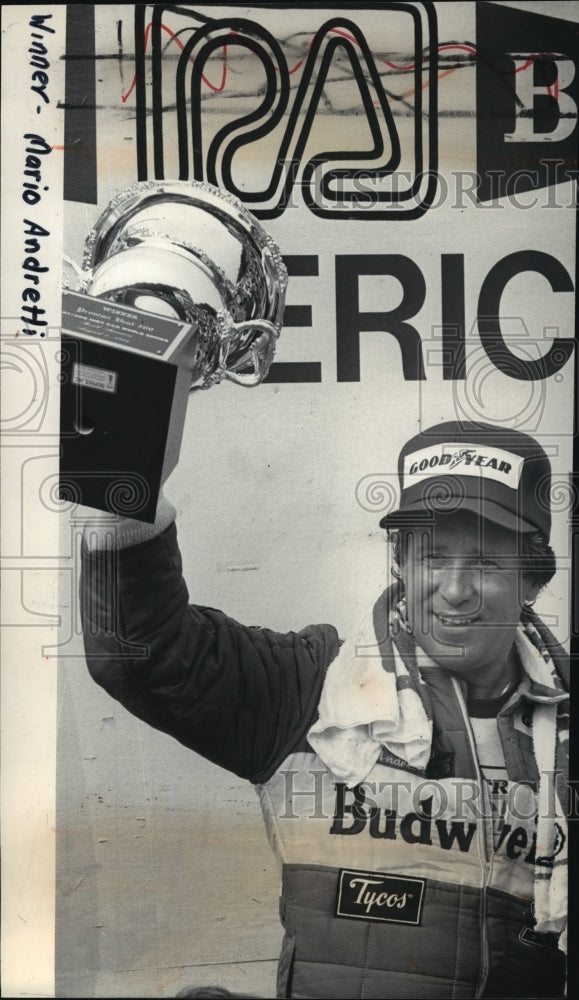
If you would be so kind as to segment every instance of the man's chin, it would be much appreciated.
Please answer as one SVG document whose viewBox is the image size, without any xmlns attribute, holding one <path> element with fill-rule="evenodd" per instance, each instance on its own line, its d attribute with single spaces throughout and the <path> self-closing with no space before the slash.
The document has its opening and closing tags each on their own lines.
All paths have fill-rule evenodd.
<svg viewBox="0 0 579 1000">
<path fill-rule="evenodd" d="M 466 675 L 477 667 L 478 658 L 471 644 L 461 641 L 457 634 L 453 636 L 454 642 L 450 642 L 444 637 L 434 636 L 425 637 L 422 641 L 417 636 L 417 642 L 425 653 L 433 660 L 436 665 L 459 675 Z"/>
</svg>

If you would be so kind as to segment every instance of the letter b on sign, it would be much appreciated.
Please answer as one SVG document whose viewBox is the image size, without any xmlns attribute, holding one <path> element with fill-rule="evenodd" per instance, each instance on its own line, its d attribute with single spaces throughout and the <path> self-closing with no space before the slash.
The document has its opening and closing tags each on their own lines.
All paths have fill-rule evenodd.
<svg viewBox="0 0 579 1000">
<path fill-rule="evenodd" d="M 477 163 L 479 182 L 477 197 L 481 201 L 504 196 L 516 188 L 517 193 L 549 186 L 574 179 L 576 172 L 577 123 L 578 113 L 577 34 L 576 23 L 480 1 L 476 6 L 477 70 Z"/>
<path fill-rule="evenodd" d="M 567 91 L 575 80 L 575 65 L 569 57 L 559 53 L 538 55 L 531 53 L 524 58 L 512 56 L 515 93 L 517 100 L 516 123 L 514 131 L 505 133 L 505 140 L 515 142 L 560 142 L 568 138 L 577 127 L 577 104 Z"/>
</svg>

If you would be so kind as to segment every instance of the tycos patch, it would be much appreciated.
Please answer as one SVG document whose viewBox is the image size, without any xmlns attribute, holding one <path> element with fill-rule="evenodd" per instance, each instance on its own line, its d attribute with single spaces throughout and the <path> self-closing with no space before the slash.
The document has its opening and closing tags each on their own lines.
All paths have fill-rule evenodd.
<svg viewBox="0 0 579 1000">
<path fill-rule="evenodd" d="M 339 873 L 336 916 L 386 922 L 393 922 L 416 925 L 420 924 L 426 879 L 375 872 L 341 869 Z"/>
</svg>

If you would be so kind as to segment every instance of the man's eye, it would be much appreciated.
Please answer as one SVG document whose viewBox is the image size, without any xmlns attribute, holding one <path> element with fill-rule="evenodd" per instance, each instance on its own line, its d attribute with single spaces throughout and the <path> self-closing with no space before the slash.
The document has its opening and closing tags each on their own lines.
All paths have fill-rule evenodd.
<svg viewBox="0 0 579 1000">
<path fill-rule="evenodd" d="M 469 568 L 480 571 L 495 571 L 500 572 L 503 568 L 500 562 L 497 558 L 489 557 L 479 557 L 468 562 Z"/>
<path fill-rule="evenodd" d="M 459 562 L 462 567 L 474 570 L 493 569 L 498 570 L 502 568 L 496 557 L 475 557 Z M 421 561 L 433 569 L 441 569 L 454 564 L 455 560 L 451 556 L 432 554 L 424 554 Z"/>
</svg>

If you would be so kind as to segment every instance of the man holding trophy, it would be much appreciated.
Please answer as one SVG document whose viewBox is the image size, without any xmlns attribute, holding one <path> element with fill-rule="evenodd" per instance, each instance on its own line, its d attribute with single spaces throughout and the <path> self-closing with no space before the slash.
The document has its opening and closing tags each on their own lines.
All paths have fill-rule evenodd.
<svg viewBox="0 0 579 1000">
<path fill-rule="evenodd" d="M 205 184 L 148 182 L 118 196 L 90 236 L 80 289 L 66 307 L 71 365 L 64 417 L 62 490 L 88 506 L 126 516 L 93 518 L 85 533 L 81 601 L 88 668 L 96 681 L 138 718 L 255 785 L 281 876 L 281 912 L 285 934 L 278 972 L 278 997 L 563 997 L 565 989 L 567 850 L 565 799 L 568 734 L 568 659 L 531 606 L 555 572 L 548 501 L 549 461 L 540 445 L 527 434 L 480 424 L 449 422 L 424 430 L 406 443 L 399 457 L 400 507 L 380 522 L 392 540 L 396 578 L 352 636 L 342 643 L 332 625 L 321 624 L 285 634 L 240 624 L 222 611 L 190 604 L 181 569 L 174 508 L 162 495 L 162 484 L 177 461 L 186 392 L 226 379 L 257 385 L 267 374 L 281 326 L 286 276 L 279 252 L 256 219 L 232 197 Z M 165 432 L 153 473 L 144 456 L 136 476 L 146 487 L 127 512 L 114 485 L 126 469 L 126 455 L 104 464 L 113 436 L 106 430 L 105 407 L 119 404 L 123 378 L 116 357 L 127 351 L 145 362 L 141 377 L 156 382 L 155 367 L 168 360 L 177 372 L 167 390 Z M 146 656 L 131 659 L 130 647 L 146 648 Z"/>
</svg>

